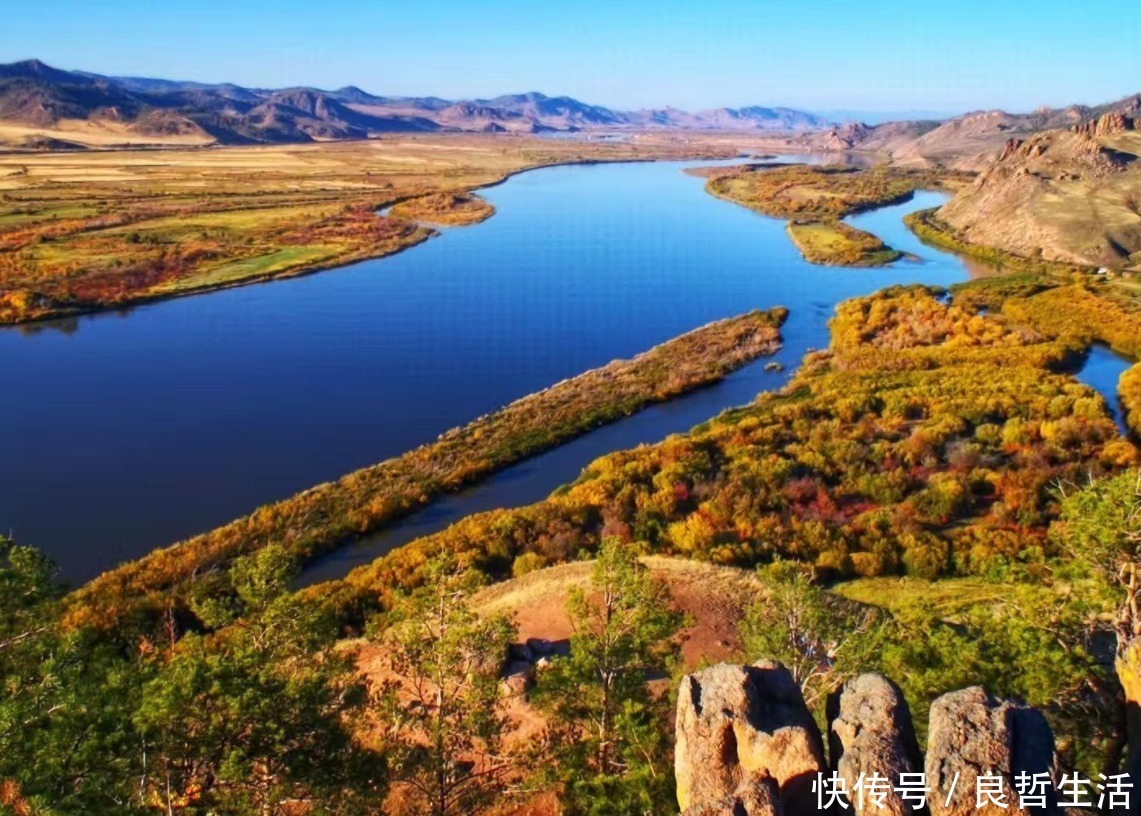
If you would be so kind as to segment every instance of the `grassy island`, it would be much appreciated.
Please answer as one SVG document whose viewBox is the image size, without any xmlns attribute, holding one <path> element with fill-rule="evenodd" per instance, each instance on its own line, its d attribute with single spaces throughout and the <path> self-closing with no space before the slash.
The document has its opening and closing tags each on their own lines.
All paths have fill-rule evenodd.
<svg viewBox="0 0 1141 816">
<path fill-rule="evenodd" d="M 389 217 L 399 220 L 432 225 L 459 226 L 474 224 L 489 218 L 495 211 L 493 206 L 478 196 L 452 193 L 438 193 L 407 200 L 394 205 L 389 212 Z"/>
<path fill-rule="evenodd" d="M 668 341 L 629 360 L 618 360 L 516 401 L 405 454 L 258 509 L 243 518 L 104 573 L 71 596 L 71 621 L 110 626 L 121 616 L 143 608 L 160 609 L 189 584 L 222 571 L 234 559 L 277 543 L 302 560 L 334 547 L 423 506 L 444 492 L 454 491 L 489 474 L 647 406 L 718 381 L 732 371 L 780 348 L 780 328 L 788 312 L 779 308 L 764 312 L 756 311 L 710 324 Z"/>
<path fill-rule="evenodd" d="M 850 226 L 840 221 L 814 221 L 802 222 L 790 222 L 787 229 L 791 239 L 806 260 L 814 264 L 862 267 L 873 267 L 884 266 L 902 258 L 904 254 L 887 245 L 878 237 L 870 233 Z"/>
<path fill-rule="evenodd" d="M 955 183 L 963 179 L 959 174 L 881 166 L 865 169 L 835 166 L 783 165 L 755 165 L 727 169 L 709 176 L 706 187 L 710 193 L 770 216 L 792 219 L 835 219 L 909 200 L 916 189 L 937 187 Z"/>
<path fill-rule="evenodd" d="M 966 179 L 960 174 L 882 166 L 866 169 L 832 166 L 783 165 L 752 165 L 721 170 L 716 168 L 708 169 L 706 189 L 711 194 L 769 216 L 790 219 L 788 230 L 790 238 L 807 260 L 817 264 L 864 267 L 886 265 L 904 256 L 876 236 L 842 223 L 840 218 L 909 200 L 917 189 L 954 185 Z"/>
</svg>

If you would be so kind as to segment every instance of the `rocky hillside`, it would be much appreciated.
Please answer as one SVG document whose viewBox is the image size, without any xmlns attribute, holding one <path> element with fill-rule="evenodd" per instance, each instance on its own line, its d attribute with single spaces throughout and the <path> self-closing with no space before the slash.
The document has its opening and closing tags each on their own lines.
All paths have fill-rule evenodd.
<svg viewBox="0 0 1141 816">
<path fill-rule="evenodd" d="M 825 119 L 798 110 L 756 106 L 689 113 L 675 109 L 619 111 L 565 97 L 551 97 L 535 92 L 486 99 L 450 101 L 433 97 L 388 97 L 373 95 L 352 85 L 331 92 L 312 88 L 252 89 L 230 84 L 212 84 L 132 77 L 112 77 L 59 70 L 35 60 L 0 66 L 0 144 L 74 136 L 76 141 L 94 144 L 178 141 L 188 143 L 296 142 L 363 138 L 382 133 L 408 131 L 446 131 L 530 133 L 673 128 L 730 131 L 806 131 L 827 128 Z"/>
<path fill-rule="evenodd" d="M 762 662 L 749 666 L 719 664 L 684 677 L 677 701 L 675 767 L 679 803 L 683 816 L 783 816 L 826 812 L 870 814 L 950 816 L 1045 813 L 1057 813 L 1055 749 L 1052 731 L 1041 713 L 1016 701 L 996 699 L 978 686 L 942 695 L 931 706 L 926 756 L 921 756 L 907 703 L 894 683 L 876 674 L 864 674 L 851 679 L 829 700 L 826 741 L 813 719 L 789 670 L 779 663 Z M 1022 773 L 1048 780 L 1045 807 L 1021 807 L 1016 778 Z M 898 790 L 900 774 L 925 773 L 924 784 L 931 789 L 924 809 L 910 793 Z M 858 780 L 877 774 L 891 782 L 880 803 L 856 794 Z M 813 789 L 821 773 L 830 789 L 852 791 L 839 807 Z M 981 776 L 995 777 L 993 803 L 985 798 L 979 807 L 976 798 L 977 782 Z"/>
<path fill-rule="evenodd" d="M 970 112 L 945 121 L 894 121 L 871 126 L 857 122 L 842 124 L 820 132 L 798 134 L 784 138 L 773 146 L 802 150 L 847 150 L 877 153 L 901 165 L 927 167 L 943 167 L 956 170 L 979 171 L 987 167 L 1012 139 L 1026 139 L 1043 131 L 1087 127 L 1107 116 L 1130 116 L 1141 104 L 1141 96 L 1136 95 L 1094 107 L 1076 105 L 1061 109 L 1041 108 L 1028 114 L 1017 114 L 996 110 Z"/>
<path fill-rule="evenodd" d="M 1065 130 L 1050 130 L 1021 139 L 1008 139 L 998 157 L 985 168 L 975 182 L 938 211 L 938 217 L 956 233 L 959 239 L 1024 256 L 1091 266 L 1130 269 L 1141 269 L 1141 133 L 1137 129 L 1141 104 L 1136 99 L 1130 109 L 1108 113 Z"/>
</svg>

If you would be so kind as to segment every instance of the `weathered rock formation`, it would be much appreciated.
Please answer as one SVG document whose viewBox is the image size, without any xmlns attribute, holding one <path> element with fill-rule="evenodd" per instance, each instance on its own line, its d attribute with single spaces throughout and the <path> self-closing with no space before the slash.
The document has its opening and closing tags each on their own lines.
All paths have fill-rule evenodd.
<svg viewBox="0 0 1141 816">
<path fill-rule="evenodd" d="M 827 709 L 831 766 L 844 780 L 848 791 L 856 791 L 860 776 L 870 777 L 877 772 L 895 782 L 903 774 L 913 774 L 924 770 L 908 707 L 900 690 L 891 682 L 876 674 L 863 674 L 849 681 L 829 699 Z M 876 813 L 885 816 L 908 816 L 926 811 L 917 809 L 892 788 L 881 802 L 874 803 L 853 796 L 852 806 L 857 814 Z"/>
<path fill-rule="evenodd" d="M 907 704 L 897 686 L 879 675 L 865 674 L 848 681 L 827 703 L 830 763 L 825 762 L 821 736 L 789 671 L 780 664 L 766 661 L 750 666 L 719 664 L 683 678 L 677 707 L 675 761 L 679 804 L 684 816 L 805 816 L 822 812 L 928 816 L 1057 814 L 1054 740 L 1042 713 L 1016 701 L 995 699 L 979 686 L 943 695 L 931 705 L 926 760 L 920 756 Z M 1042 780 L 1045 807 L 1025 808 L 1016 781 L 1021 773 Z M 819 809 L 831 796 L 817 797 L 818 779 L 847 792 L 847 808 Z M 876 789 L 865 784 L 875 774 L 889 782 Z M 912 789 L 900 785 L 901 774 L 911 774 Z"/>
<path fill-rule="evenodd" d="M 1051 780 L 1050 791 L 1054 786 L 1054 744 L 1052 732 L 1041 713 L 1020 703 L 992 698 L 981 686 L 945 694 L 934 702 L 931 709 L 926 766 L 927 784 L 940 794 L 931 798 L 931 816 L 949 816 L 1048 813 L 1056 811 L 1056 805 L 1048 800 L 1047 810 L 1021 809 L 1014 781 L 1018 774 L 1047 774 Z M 978 806 L 977 781 L 980 775 L 1001 776 L 1001 785 L 995 785 L 995 795 Z"/>
<path fill-rule="evenodd" d="M 1072 128 L 1073 132 L 1092 138 L 1099 138 L 1135 129 L 1135 119 L 1123 111 L 1112 111 L 1098 118 L 1076 125 Z"/>
<path fill-rule="evenodd" d="M 675 766 L 679 803 L 686 816 L 715 813 L 749 815 L 811 813 L 816 806 L 811 784 L 825 768 L 822 738 L 789 671 L 778 663 L 764 662 L 749 666 L 721 664 L 684 678 L 677 705 Z"/>
</svg>

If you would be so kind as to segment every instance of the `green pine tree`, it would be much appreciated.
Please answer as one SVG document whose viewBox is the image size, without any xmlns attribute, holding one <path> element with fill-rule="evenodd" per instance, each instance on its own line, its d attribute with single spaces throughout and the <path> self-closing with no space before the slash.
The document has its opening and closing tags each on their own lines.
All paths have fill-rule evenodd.
<svg viewBox="0 0 1141 816">
<path fill-rule="evenodd" d="M 558 658 L 539 674 L 534 700 L 550 716 L 549 742 L 565 810 L 569 814 L 592 814 L 614 816 L 669 812 L 675 807 L 668 697 L 651 691 L 647 680 L 668 674 L 677 655 L 676 635 L 684 619 L 671 608 L 669 592 L 618 538 L 604 539 L 588 590 L 573 591 L 567 605 L 573 628 L 569 657 Z"/>
<path fill-rule="evenodd" d="M 510 724 L 502 712 L 499 685 L 501 665 L 514 632 L 510 623 L 503 617 L 480 618 L 469 605 L 469 597 L 482 581 L 479 572 L 459 567 L 452 558 L 441 557 L 425 566 L 426 582 L 421 589 L 400 599 L 383 622 L 388 628 L 381 634 L 393 676 L 377 694 L 377 707 L 389 725 L 387 747 L 394 781 L 423 812 L 443 816 L 477 813 L 499 793 L 513 764 L 503 753 L 501 739 Z"/>
<path fill-rule="evenodd" d="M 306 812 L 329 814 L 374 813 L 383 794 L 381 757 L 359 747 L 349 729 L 366 700 L 349 655 L 334 650 L 334 627 L 316 607 L 284 592 L 297 567 L 282 547 L 270 547 L 233 565 L 230 596 L 199 603 L 199 617 L 218 629 L 209 635 L 189 634 L 153 657 L 155 676 L 146 683 L 133 719 L 142 741 L 143 766 L 138 785 L 143 805 L 169 812 L 197 812 L 279 814 L 306 807 Z"/>
</svg>

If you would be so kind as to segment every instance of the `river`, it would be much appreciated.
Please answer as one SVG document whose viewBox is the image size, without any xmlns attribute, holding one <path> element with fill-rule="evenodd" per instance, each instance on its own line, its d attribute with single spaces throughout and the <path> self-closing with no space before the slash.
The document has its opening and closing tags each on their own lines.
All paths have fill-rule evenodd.
<svg viewBox="0 0 1141 816">
<path fill-rule="evenodd" d="M 70 580 L 80 582 L 119 562 L 243 515 L 254 507 L 407 450 L 522 395 L 619 357 L 629 356 L 706 322 L 752 309 L 783 305 L 791 309 L 778 359 L 786 371 L 765 372 L 763 359 L 712 387 L 646 411 L 499 474 L 482 485 L 437 503 L 388 532 L 339 551 L 312 568 L 313 578 L 336 574 L 394 545 L 475 510 L 528 503 L 574 477 L 594 456 L 680 431 L 783 383 L 807 349 L 827 345 L 826 322 L 837 302 L 896 283 L 952 284 L 976 273 L 955 256 L 924 246 L 901 224 L 904 213 L 938 204 L 945 196 L 922 191 L 911 202 L 852 217 L 849 222 L 922 259 L 873 270 L 812 266 L 799 257 L 780 222 L 704 194 L 703 180 L 680 172 L 701 162 L 611 164 L 559 167 L 524 173 L 484 192 L 498 213 L 482 225 L 453 229 L 408 252 L 323 273 L 47 324 L 0 331 L 0 370 L 9 395 L 0 408 L 0 528 L 55 557 Z"/>
</svg>

